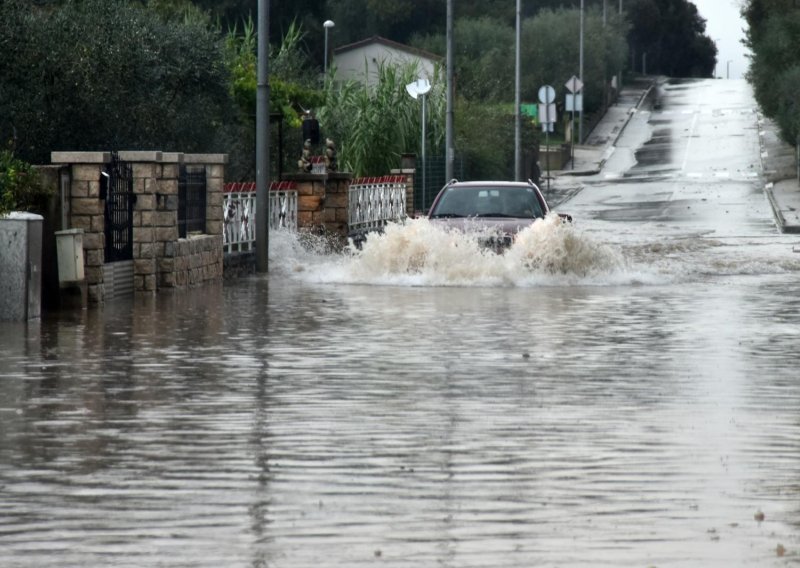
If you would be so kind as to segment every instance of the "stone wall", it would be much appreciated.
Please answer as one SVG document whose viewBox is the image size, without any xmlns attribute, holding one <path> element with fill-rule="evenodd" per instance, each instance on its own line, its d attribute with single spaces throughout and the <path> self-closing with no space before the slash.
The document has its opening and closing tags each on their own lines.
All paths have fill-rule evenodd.
<svg viewBox="0 0 800 568">
<path fill-rule="evenodd" d="M 348 193 L 352 175 L 348 173 L 325 173 L 321 174 L 293 174 L 284 176 L 285 180 L 295 182 L 298 190 L 298 228 L 329 236 L 341 244 L 345 243 L 348 232 Z"/>
<path fill-rule="evenodd" d="M 131 164 L 133 176 L 133 191 L 136 197 L 133 214 L 133 266 L 135 291 L 152 293 L 161 288 L 180 288 L 222 279 L 222 191 L 227 154 L 189 154 L 146 151 L 142 152 L 119 152 L 120 159 Z M 100 198 L 100 174 L 112 157 L 109 152 L 52 152 L 51 162 L 68 166 L 70 176 L 69 195 L 65 197 L 63 206 L 68 228 L 80 228 L 85 231 L 83 240 L 86 277 L 90 302 L 104 302 L 103 269 L 105 261 L 105 221 L 104 200 Z M 182 239 L 178 237 L 178 181 L 182 164 L 187 167 L 204 169 L 206 173 L 206 234 Z"/>
</svg>

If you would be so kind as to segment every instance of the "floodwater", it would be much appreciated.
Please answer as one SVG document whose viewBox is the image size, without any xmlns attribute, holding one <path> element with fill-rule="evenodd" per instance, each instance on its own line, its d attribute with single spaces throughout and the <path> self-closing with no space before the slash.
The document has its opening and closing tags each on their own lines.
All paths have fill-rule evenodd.
<svg viewBox="0 0 800 568">
<path fill-rule="evenodd" d="M 0 566 L 16 568 L 109 567 L 350 567 L 354 566 L 547 567 L 750 567 L 800 565 L 800 374 L 798 370 L 800 245 L 797 237 L 778 234 L 757 179 L 701 177 L 692 160 L 704 157 L 702 137 L 681 135 L 688 119 L 702 133 L 705 119 L 686 115 L 658 137 L 670 139 L 679 177 L 619 182 L 599 177 L 561 208 L 575 215 L 574 225 L 539 221 L 503 256 L 481 253 L 470 238 L 439 232 L 422 219 L 392 227 L 358 253 L 332 254 L 308 238 L 301 244 L 285 233 L 271 235 L 271 272 L 224 285 L 110 303 L 101 309 L 55 315 L 35 324 L 0 324 Z M 729 145 L 731 151 L 748 157 L 759 150 L 750 137 Z M 630 132 L 639 137 L 651 119 L 643 115 Z M 673 97 L 692 95 L 682 87 Z"/>
<path fill-rule="evenodd" d="M 358 257 L 307 253 L 286 235 L 274 236 L 272 273 L 230 285 L 110 304 L 106 308 L 25 325 L 3 324 L 0 420 L 0 565 L 8 567 L 119 566 L 666 566 L 769 566 L 797 562 L 800 455 L 800 383 L 796 367 L 800 303 L 795 292 L 799 266 L 793 255 L 767 273 L 758 259 L 743 260 L 735 274 L 699 273 L 672 251 L 604 245 L 578 228 L 537 224 L 551 248 L 591 249 L 582 266 L 542 262 L 532 265 L 478 253 L 473 268 L 464 273 L 459 243 L 449 243 L 457 262 L 450 263 L 439 242 L 401 269 L 391 243 L 419 251 L 435 238 L 424 221 L 388 233 Z"/>
</svg>

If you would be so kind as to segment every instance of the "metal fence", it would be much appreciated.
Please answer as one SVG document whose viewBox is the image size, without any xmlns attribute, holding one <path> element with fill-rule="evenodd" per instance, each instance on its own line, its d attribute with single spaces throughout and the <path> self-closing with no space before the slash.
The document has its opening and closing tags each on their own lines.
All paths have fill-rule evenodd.
<svg viewBox="0 0 800 568">
<path fill-rule="evenodd" d="M 406 215 L 406 185 L 405 176 L 390 176 L 357 178 L 352 181 L 349 187 L 348 204 L 348 218 L 349 232 L 363 232 L 383 228 L 388 222 L 403 219 Z"/>
<path fill-rule="evenodd" d="M 427 211 L 438 193 L 449 180 L 445 180 L 446 174 L 445 160 L 444 156 L 426 156 L 425 172 L 424 201 L 423 200 L 423 169 L 421 159 L 417 161 L 416 170 L 414 192 L 414 209 L 417 211 Z M 457 179 L 464 181 L 464 161 L 460 156 L 456 156 L 453 165 L 453 176 Z"/>
<path fill-rule="evenodd" d="M 223 203 L 223 244 L 225 253 L 255 250 L 256 204 L 256 188 L 254 182 L 237 182 L 225 184 Z M 294 182 L 274 182 L 270 185 L 269 196 L 269 230 L 297 230 L 297 190 Z"/>
</svg>

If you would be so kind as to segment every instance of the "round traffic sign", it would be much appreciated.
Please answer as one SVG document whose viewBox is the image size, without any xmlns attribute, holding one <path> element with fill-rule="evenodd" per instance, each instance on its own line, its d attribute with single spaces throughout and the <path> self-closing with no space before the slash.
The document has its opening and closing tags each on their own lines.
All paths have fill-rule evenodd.
<svg viewBox="0 0 800 568">
<path fill-rule="evenodd" d="M 538 95 L 539 101 L 544 104 L 550 104 L 555 102 L 555 95 L 556 97 L 555 89 L 549 85 L 545 85 L 539 88 Z"/>
</svg>

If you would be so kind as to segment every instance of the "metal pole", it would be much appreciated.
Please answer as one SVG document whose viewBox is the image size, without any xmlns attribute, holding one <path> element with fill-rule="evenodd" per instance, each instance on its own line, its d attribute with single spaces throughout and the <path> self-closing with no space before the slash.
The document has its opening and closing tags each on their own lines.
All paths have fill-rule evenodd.
<svg viewBox="0 0 800 568">
<path fill-rule="evenodd" d="M 269 87 L 268 56 L 269 34 L 269 0 L 258 0 L 258 38 L 256 136 L 256 268 L 258 272 L 268 272 L 268 262 L 269 190 L 268 186 L 270 166 L 269 159 Z"/>
<path fill-rule="evenodd" d="M 728 60 L 727 63 L 727 73 L 726 75 L 727 79 L 730 79 L 730 64 L 732 61 L 733 60 Z"/>
<path fill-rule="evenodd" d="M 617 89 L 618 87 L 618 94 L 621 93 L 622 86 L 623 72 L 621 67 L 619 71 Z M 620 22 L 620 29 L 622 29 L 622 20 L 623 4 L 623 0 L 619 0 L 619 11 L 618 11 Z"/>
<path fill-rule="evenodd" d="M 324 77 L 327 77 L 328 52 L 328 26 L 324 26 L 324 64 L 323 71 Z"/>
<path fill-rule="evenodd" d="M 603 0 L 603 26 L 605 29 L 607 22 L 607 0 Z"/>
<path fill-rule="evenodd" d="M 581 0 L 580 9 L 580 32 L 579 55 L 579 78 L 584 85 L 582 93 L 585 93 L 584 70 L 584 0 Z M 583 139 L 583 112 L 582 107 L 579 111 L 579 130 L 578 143 L 582 143 Z"/>
<path fill-rule="evenodd" d="M 422 93 L 422 138 L 421 142 L 422 164 L 422 208 L 423 214 L 426 209 L 426 95 Z"/>
<path fill-rule="evenodd" d="M 520 90 L 521 62 L 520 48 L 521 28 L 521 0 L 516 0 L 516 40 L 515 73 L 515 181 L 520 181 L 522 176 L 521 173 L 521 125 L 520 110 L 521 105 Z"/>
<path fill-rule="evenodd" d="M 454 51 L 453 22 L 453 0 L 447 0 L 447 24 L 446 22 L 447 45 L 446 66 L 447 64 L 446 79 L 446 132 L 445 149 L 446 153 L 445 176 L 445 182 L 449 182 L 454 176 L 453 171 L 454 167 L 454 142 L 453 138 L 454 120 L 454 103 L 453 99 L 454 89 L 454 66 L 453 55 Z"/>
</svg>

